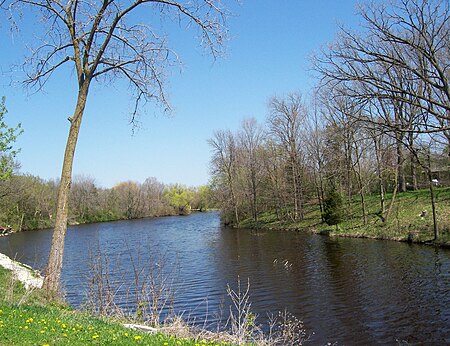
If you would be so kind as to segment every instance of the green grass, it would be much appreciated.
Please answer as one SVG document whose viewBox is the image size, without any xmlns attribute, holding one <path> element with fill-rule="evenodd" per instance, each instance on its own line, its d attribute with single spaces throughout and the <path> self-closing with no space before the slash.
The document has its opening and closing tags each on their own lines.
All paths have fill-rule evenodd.
<svg viewBox="0 0 450 346">
<path fill-rule="evenodd" d="M 0 297 L 0 345 L 4 346 L 9 345 L 127 345 L 157 345 L 174 346 L 183 345 L 190 346 L 215 345 L 219 344 L 202 340 L 185 339 L 159 333 L 154 335 L 128 329 L 122 326 L 119 322 L 112 319 L 94 317 L 82 312 L 75 310 L 64 304 L 46 304 L 42 298 L 42 292 L 36 291 L 28 295 L 22 285 L 12 280 L 10 272 L 0 267 L 0 290 L 6 294 Z M 17 304 L 24 296 L 28 297 L 24 304 Z"/>
<path fill-rule="evenodd" d="M 397 194 L 388 222 L 383 223 L 379 215 L 380 203 L 378 195 L 365 195 L 367 211 L 367 224 L 364 225 L 359 197 L 353 198 L 350 208 L 344 201 L 346 219 L 337 227 L 331 227 L 322 222 L 318 203 L 309 203 L 305 205 L 305 212 L 304 219 L 300 221 L 279 221 L 273 212 L 262 213 L 259 217 L 258 222 L 249 219 L 245 220 L 239 226 L 243 228 L 258 228 L 292 230 L 308 230 L 316 233 L 325 232 L 338 236 L 361 237 L 407 241 L 409 237 L 413 242 L 426 242 L 433 240 L 433 223 L 429 190 L 410 191 Z M 450 246 L 450 188 L 435 188 L 439 235 L 438 244 Z M 386 208 L 389 207 L 392 195 L 388 194 L 386 198 Z M 426 215 L 421 217 L 422 211 L 426 211 Z"/>
</svg>

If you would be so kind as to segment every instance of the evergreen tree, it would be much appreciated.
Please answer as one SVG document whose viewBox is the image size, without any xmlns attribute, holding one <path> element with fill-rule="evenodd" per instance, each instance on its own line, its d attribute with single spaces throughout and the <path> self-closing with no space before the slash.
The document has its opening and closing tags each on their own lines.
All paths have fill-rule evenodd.
<svg viewBox="0 0 450 346">
<path fill-rule="evenodd" d="M 328 195 L 324 201 L 324 207 L 323 218 L 325 222 L 329 225 L 337 225 L 342 221 L 343 217 L 342 206 L 343 204 L 341 195 L 338 192 L 334 186 L 328 193 Z"/>
</svg>

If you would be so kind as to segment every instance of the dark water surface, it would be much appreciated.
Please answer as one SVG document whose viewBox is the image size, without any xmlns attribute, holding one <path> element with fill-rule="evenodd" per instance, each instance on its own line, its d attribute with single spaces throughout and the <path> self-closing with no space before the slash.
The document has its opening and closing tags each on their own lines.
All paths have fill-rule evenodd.
<svg viewBox="0 0 450 346">
<path fill-rule="evenodd" d="M 337 239 L 308 234 L 289 232 L 238 230 L 221 228 L 218 213 L 202 213 L 189 216 L 114 222 L 70 227 L 67 234 L 63 273 L 63 281 L 69 302 L 77 306 L 83 301 L 86 289 L 89 251 L 98 247 L 111 259 L 122 253 L 121 265 L 131 274 L 129 251 L 143 263 L 152 255 L 161 254 L 165 256 L 165 265 L 176 272 L 174 284 L 177 288 L 174 307 L 200 322 L 207 316 L 211 323 L 223 306 L 228 309 L 226 294 L 227 282 L 235 288 L 238 275 L 245 284 L 249 277 L 252 309 L 259 317 L 257 321 L 263 323 L 268 313 L 275 313 L 286 308 L 305 323 L 305 327 L 311 336 L 309 344 L 318 345 L 335 342 L 339 345 L 395 345 L 402 340 L 412 344 L 442 345 L 450 343 L 450 250 L 394 242 L 343 238 Z M 10 235 L 0 239 L 0 251 L 23 262 L 39 268 L 45 265 L 51 241 L 51 230 Z"/>
</svg>

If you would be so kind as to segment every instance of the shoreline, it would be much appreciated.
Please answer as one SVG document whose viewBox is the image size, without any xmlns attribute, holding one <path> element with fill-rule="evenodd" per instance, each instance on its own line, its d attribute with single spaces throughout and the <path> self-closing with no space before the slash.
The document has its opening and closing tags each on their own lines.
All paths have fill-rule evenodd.
<svg viewBox="0 0 450 346">
<path fill-rule="evenodd" d="M 172 214 L 153 216 L 149 216 L 136 218 L 126 219 L 127 218 L 119 219 L 106 220 L 102 221 L 84 222 L 80 223 L 76 222 L 71 222 L 67 224 L 67 227 L 74 227 L 86 225 L 101 224 L 111 222 L 116 222 L 129 221 L 149 219 L 154 219 L 170 217 L 179 216 L 187 216 L 191 215 L 195 213 L 204 213 L 216 211 L 215 209 L 210 209 L 205 211 L 196 210 L 192 210 L 191 214 Z M 46 230 L 51 230 L 55 227 L 53 226 L 50 227 L 38 228 L 16 231 L 12 230 L 7 233 L 1 234 L 0 233 L 0 237 L 6 237 L 17 233 L 34 232 Z"/>
<path fill-rule="evenodd" d="M 450 249 L 450 242 L 445 242 L 435 241 L 431 239 L 429 240 L 423 240 L 412 237 L 407 234 L 396 236 L 390 236 L 385 234 L 381 235 L 377 235 L 363 234 L 357 231 L 355 232 L 350 232 L 344 229 L 340 229 L 342 233 L 337 232 L 329 226 L 327 226 L 322 229 L 318 229 L 314 227 L 304 228 L 298 227 L 294 227 L 294 224 L 285 226 L 274 226 L 270 224 L 263 224 L 259 223 L 257 226 L 247 225 L 236 227 L 232 227 L 237 229 L 264 230 L 278 232 L 305 232 L 316 235 L 334 238 L 348 238 L 361 239 L 385 241 L 389 241 L 438 247 L 445 249 Z M 320 223 L 317 225 L 325 225 Z"/>
</svg>

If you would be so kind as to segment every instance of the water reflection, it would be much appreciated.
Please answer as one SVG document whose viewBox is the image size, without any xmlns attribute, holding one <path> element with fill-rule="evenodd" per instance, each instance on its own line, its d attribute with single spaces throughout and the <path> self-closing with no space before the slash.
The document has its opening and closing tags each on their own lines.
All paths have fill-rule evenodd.
<svg viewBox="0 0 450 346">
<path fill-rule="evenodd" d="M 450 251 L 441 249 L 390 242 L 355 239 L 336 239 L 300 233 L 221 229 L 217 212 L 181 217 L 128 221 L 71 227 L 68 232 L 63 277 L 68 299 L 72 304 L 80 304 L 87 279 L 88 249 L 98 248 L 106 255 L 114 259 L 119 255 L 122 267 L 127 268 L 125 277 L 132 282 L 132 276 L 129 249 L 144 262 L 159 254 L 165 255 L 169 271 L 175 272 L 177 293 L 174 307 L 200 322 L 207 316 L 209 323 L 213 323 L 222 312 L 226 319 L 229 304 L 225 292 L 228 283 L 235 288 L 238 276 L 245 283 L 248 277 L 251 285 L 252 308 L 263 323 L 268 313 L 275 313 L 286 308 L 303 321 L 309 333 L 314 332 L 309 344 L 323 344 L 336 341 L 344 345 L 396 344 L 396 340 L 404 340 L 410 343 L 450 344 Z M 42 268 L 47 259 L 51 238 L 50 230 L 18 234 L 0 239 L 0 251 L 12 255 L 17 254 L 18 259 L 33 266 Z"/>
</svg>

